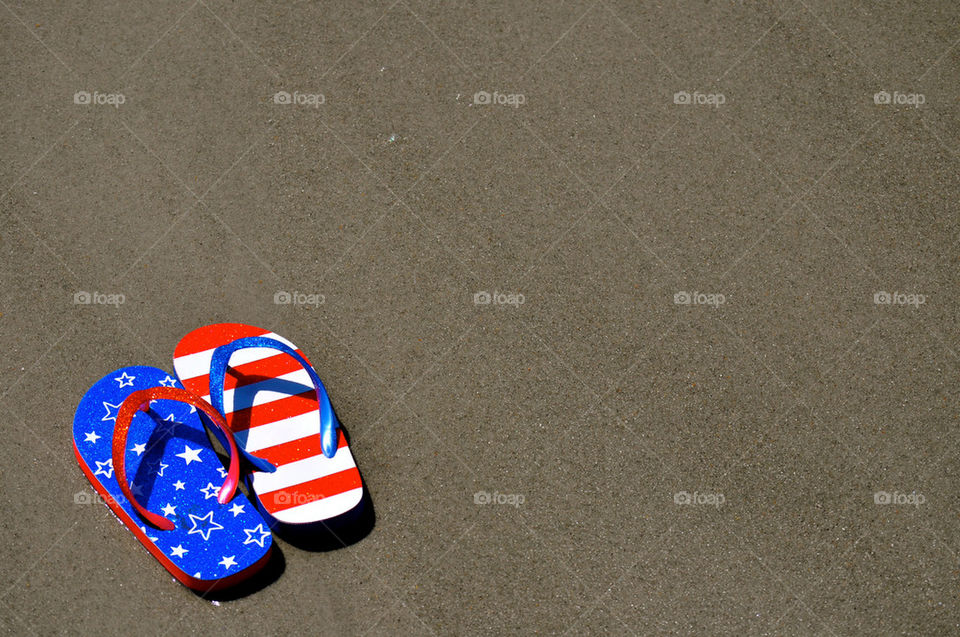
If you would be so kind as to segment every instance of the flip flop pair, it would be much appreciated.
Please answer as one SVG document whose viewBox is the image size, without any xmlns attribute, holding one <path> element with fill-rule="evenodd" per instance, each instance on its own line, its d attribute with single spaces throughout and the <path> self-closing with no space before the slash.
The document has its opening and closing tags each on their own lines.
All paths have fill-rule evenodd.
<svg viewBox="0 0 960 637">
<path fill-rule="evenodd" d="M 209 591 L 233 587 L 266 566 L 272 547 L 272 527 L 285 524 L 303 528 L 356 510 L 361 504 L 364 485 L 319 376 L 301 351 L 284 339 L 263 329 L 237 324 L 222 324 L 203 327 L 187 335 L 175 349 L 175 369 L 180 381 L 158 368 L 139 366 L 121 368 L 98 381 L 81 400 L 74 419 L 74 450 L 82 470 L 108 506 L 153 556 L 179 581 L 193 590 Z M 239 490 L 241 455 L 252 468 L 249 499 Z M 218 438 L 230 455 L 227 468 L 209 443 L 208 429 Z"/>
</svg>

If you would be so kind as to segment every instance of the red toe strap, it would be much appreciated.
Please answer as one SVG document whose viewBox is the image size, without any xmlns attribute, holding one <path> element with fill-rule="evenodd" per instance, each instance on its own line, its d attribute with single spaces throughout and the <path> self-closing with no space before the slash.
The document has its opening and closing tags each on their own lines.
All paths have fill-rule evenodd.
<svg viewBox="0 0 960 637">
<path fill-rule="evenodd" d="M 172 400 L 188 404 L 203 412 L 224 434 L 228 443 L 230 460 L 227 476 L 218 494 L 218 500 L 222 505 L 231 500 L 239 482 L 239 466 L 237 449 L 234 436 L 222 415 L 201 398 L 186 390 L 172 387 L 156 387 L 132 392 L 124 401 L 118 411 L 112 444 L 113 465 L 115 476 L 124 495 L 140 515 L 152 525 L 162 530 L 171 530 L 175 527 L 171 520 L 149 511 L 136 500 L 128 484 L 125 472 L 126 442 L 132 420 L 138 410 L 148 411 L 151 400 Z"/>
</svg>

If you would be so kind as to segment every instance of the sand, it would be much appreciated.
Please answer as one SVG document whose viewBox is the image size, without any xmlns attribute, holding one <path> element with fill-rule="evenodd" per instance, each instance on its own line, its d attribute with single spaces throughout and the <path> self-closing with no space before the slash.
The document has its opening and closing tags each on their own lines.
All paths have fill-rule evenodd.
<svg viewBox="0 0 960 637">
<path fill-rule="evenodd" d="M 3 531 L 0 625 L 7 634 L 412 634 L 945 635 L 960 632 L 958 456 L 958 256 L 960 5 L 953 2 L 603 2 L 523 3 L 231 3 L 204 1 L 109 6 L 11 3 L 3 8 L 0 146 L 0 406 Z M 73 458 L 70 424 L 86 388 L 112 369 L 137 363 L 171 369 L 174 344 L 196 326 L 226 320 L 268 327 L 300 345 L 323 376 L 374 502 L 375 526 L 340 546 L 306 547 L 276 540 L 282 559 L 258 589 L 239 599 L 204 600 L 174 581 L 102 504 L 83 504 L 90 487 Z"/>
</svg>

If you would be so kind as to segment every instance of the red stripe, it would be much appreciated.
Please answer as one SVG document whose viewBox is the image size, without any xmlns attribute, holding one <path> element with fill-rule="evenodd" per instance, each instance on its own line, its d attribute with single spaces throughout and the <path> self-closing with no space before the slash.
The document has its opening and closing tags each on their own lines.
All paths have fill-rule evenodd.
<svg viewBox="0 0 960 637">
<path fill-rule="evenodd" d="M 293 462 L 322 454 L 321 437 L 316 433 L 297 440 L 279 444 L 268 448 L 253 452 L 255 456 L 265 459 L 278 467 Z M 348 446 L 342 430 L 338 430 L 338 449 Z"/>
<path fill-rule="evenodd" d="M 345 492 L 362 486 L 361 477 L 356 467 L 265 494 L 257 494 L 267 511 L 273 513 L 281 511 Z"/>
<path fill-rule="evenodd" d="M 315 391 L 309 390 L 302 393 L 226 414 L 227 421 L 233 431 L 243 431 L 255 426 L 268 424 L 313 411 L 318 409 Z M 275 378 L 281 374 L 295 371 L 303 368 L 295 358 L 283 353 L 229 369 L 225 380 L 225 389 L 232 389 Z M 237 324 L 220 324 L 217 330 L 212 330 L 200 341 L 194 339 L 193 344 L 200 352 L 231 341 L 224 339 L 223 334 L 234 334 L 239 331 L 248 333 L 237 337 L 243 337 L 256 330 L 259 335 L 268 331 Z M 183 381 L 185 388 L 200 395 L 209 395 L 209 374 Z M 297 349 L 298 354 L 308 360 L 301 350 Z M 186 351 L 177 355 L 186 355 L 193 352 Z"/>
<path fill-rule="evenodd" d="M 208 375 L 194 379 L 180 380 L 184 387 L 184 388 L 202 397 L 207 395 L 210 393 L 208 388 L 209 376 Z"/>
<path fill-rule="evenodd" d="M 175 358 L 208 350 L 244 337 L 253 336 L 260 336 L 271 332 L 264 329 L 237 323 L 222 323 L 203 327 L 189 333 L 177 344 L 174 354 Z"/>
<path fill-rule="evenodd" d="M 295 416 L 318 410 L 318 405 L 315 391 L 311 389 L 306 392 L 226 414 L 225 418 L 234 432 L 244 431 L 254 426 L 264 425 Z"/>
<path fill-rule="evenodd" d="M 229 366 L 225 377 L 224 388 L 226 390 L 249 385 L 254 383 L 277 378 L 281 375 L 303 369 L 302 365 L 294 358 L 281 352 L 273 356 L 237 366 Z M 183 381 L 184 387 L 193 392 L 202 395 L 209 395 L 209 373 Z M 305 360 L 309 361 L 300 350 L 296 350 Z"/>
</svg>

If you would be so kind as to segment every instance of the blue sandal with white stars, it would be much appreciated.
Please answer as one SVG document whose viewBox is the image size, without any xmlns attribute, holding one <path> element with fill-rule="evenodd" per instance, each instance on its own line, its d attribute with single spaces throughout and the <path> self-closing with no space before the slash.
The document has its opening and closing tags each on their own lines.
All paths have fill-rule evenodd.
<svg viewBox="0 0 960 637">
<path fill-rule="evenodd" d="M 232 434 L 222 416 L 165 372 L 152 367 L 136 366 L 119 369 L 97 382 L 81 400 L 73 423 L 74 450 L 81 468 L 107 505 L 157 560 L 179 581 L 191 589 L 206 592 L 231 587 L 250 577 L 267 564 L 272 547 L 272 535 L 268 525 L 251 502 L 236 489 L 239 479 L 239 453 Z M 205 413 L 220 430 L 215 432 L 230 454 L 230 464 L 227 470 L 210 444 L 197 410 Z"/>
</svg>

